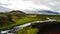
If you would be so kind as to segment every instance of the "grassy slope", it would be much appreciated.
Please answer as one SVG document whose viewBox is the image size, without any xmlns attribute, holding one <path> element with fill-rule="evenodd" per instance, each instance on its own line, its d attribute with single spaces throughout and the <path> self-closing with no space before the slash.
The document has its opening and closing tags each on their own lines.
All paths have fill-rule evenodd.
<svg viewBox="0 0 60 34">
<path fill-rule="evenodd" d="M 38 30 L 37 28 L 27 27 L 26 28 L 19 30 L 17 34 L 35 34 L 39 31 Z"/>
<path fill-rule="evenodd" d="M 40 20 L 46 20 L 43 18 L 31 18 L 33 17 L 29 18 L 25 17 L 24 18 L 17 20 L 15 24 L 11 24 L 7 26 L 4 26 L 0 27 L 0 30 L 7 29 L 9 29 L 14 27 L 18 25 L 25 24 L 26 23 L 35 21 Z M 58 18 L 57 17 L 57 21 L 60 22 L 60 19 Z M 59 19 L 59 20 L 58 21 L 58 19 Z"/>
<path fill-rule="evenodd" d="M 11 24 L 7 26 L 0 27 L 0 30 L 7 29 L 13 28 L 15 26 L 19 25 L 30 22 L 40 20 L 44 20 L 40 18 L 24 18 L 22 19 L 17 20 L 15 24 Z"/>
</svg>

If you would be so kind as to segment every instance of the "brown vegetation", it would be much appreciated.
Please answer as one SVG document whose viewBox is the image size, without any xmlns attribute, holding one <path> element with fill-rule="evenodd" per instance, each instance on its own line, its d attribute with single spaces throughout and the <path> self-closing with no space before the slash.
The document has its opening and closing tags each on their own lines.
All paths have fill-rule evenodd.
<svg viewBox="0 0 60 34">
<path fill-rule="evenodd" d="M 21 11 L 16 10 L 18 11 L 16 11 L 12 10 L 14 11 L 10 11 L 9 13 L 0 13 L 0 26 L 3 26 L 11 24 L 17 22 L 15 21 L 21 18 L 21 17 L 25 15 L 25 13 Z"/>
</svg>

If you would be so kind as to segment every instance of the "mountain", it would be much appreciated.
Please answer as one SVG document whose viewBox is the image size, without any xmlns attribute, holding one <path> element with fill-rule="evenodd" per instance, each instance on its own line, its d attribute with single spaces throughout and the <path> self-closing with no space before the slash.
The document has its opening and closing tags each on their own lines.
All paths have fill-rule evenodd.
<svg viewBox="0 0 60 34">
<path fill-rule="evenodd" d="M 0 14 L 2 12 L 6 12 L 11 11 L 11 9 L 0 6 Z"/>
<path fill-rule="evenodd" d="M 60 15 L 60 13 L 49 10 L 44 10 L 40 11 L 37 11 L 47 15 Z"/>
<path fill-rule="evenodd" d="M 49 15 L 60 15 L 60 13 L 49 10 L 26 10 L 22 11 L 25 12 L 27 14 L 38 14 Z M 0 6 L 0 14 L 1 12 L 5 12 L 5 13 L 13 10 L 11 9 Z"/>
<path fill-rule="evenodd" d="M 49 15 L 60 15 L 60 13 L 49 10 L 40 10 L 38 11 L 27 11 L 24 13 L 31 14 L 38 14 Z"/>
</svg>

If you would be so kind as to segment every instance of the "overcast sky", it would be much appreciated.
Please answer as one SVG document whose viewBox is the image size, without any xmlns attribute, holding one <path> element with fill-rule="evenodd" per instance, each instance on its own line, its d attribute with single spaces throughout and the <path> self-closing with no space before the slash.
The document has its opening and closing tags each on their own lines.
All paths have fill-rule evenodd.
<svg viewBox="0 0 60 34">
<path fill-rule="evenodd" d="M 49 10 L 53 10 L 59 12 L 60 12 L 60 0 L 0 0 L 0 6 L 1 6 L 15 10 L 27 10 L 25 9 L 33 10 L 37 9 L 40 10 L 44 10 L 42 9 Z"/>
</svg>

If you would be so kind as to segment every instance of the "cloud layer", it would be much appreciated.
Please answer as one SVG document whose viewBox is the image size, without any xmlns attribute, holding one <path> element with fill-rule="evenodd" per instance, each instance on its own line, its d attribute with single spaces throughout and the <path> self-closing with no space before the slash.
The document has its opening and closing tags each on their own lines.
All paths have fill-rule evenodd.
<svg viewBox="0 0 60 34">
<path fill-rule="evenodd" d="M 59 12 L 60 10 L 60 0 L 0 0 L 0 4 L 1 3 L 3 4 L 1 6 L 12 9 L 17 10 L 23 10 L 27 9 L 32 10 L 39 9 L 43 10 L 41 9 L 50 10 L 54 10 Z M 4 4 L 5 4 L 5 5 L 4 6 Z"/>
</svg>

